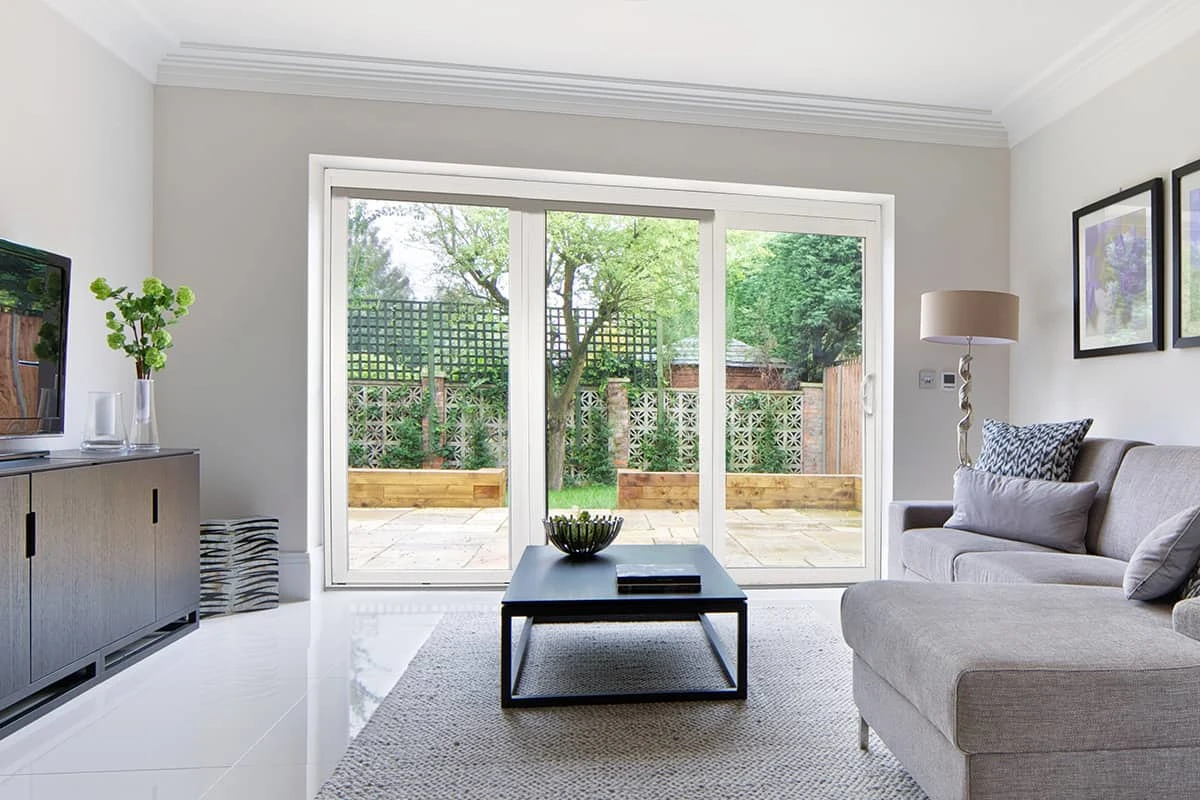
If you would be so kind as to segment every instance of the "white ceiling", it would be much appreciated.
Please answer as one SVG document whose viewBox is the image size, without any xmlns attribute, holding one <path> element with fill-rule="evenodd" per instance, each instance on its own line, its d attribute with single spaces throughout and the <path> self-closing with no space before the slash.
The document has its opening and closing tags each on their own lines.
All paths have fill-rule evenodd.
<svg viewBox="0 0 1200 800">
<path fill-rule="evenodd" d="M 675 93 L 665 82 L 736 90 L 761 102 L 790 103 L 789 96 L 763 97 L 765 92 L 885 102 L 892 110 L 914 104 L 954 107 L 996 117 L 1014 131 L 1006 113 L 1034 103 L 1044 106 L 1072 80 L 1075 94 L 1094 92 L 1200 28 L 1200 4 L 1194 0 L 1005 0 L 616 0 L 46 0 L 115 51 L 140 46 L 143 72 L 149 58 L 160 81 L 193 85 L 229 83 L 237 60 L 267 61 L 294 76 L 300 65 L 338 63 L 340 82 L 351 72 L 376 78 L 401 64 L 408 75 L 422 63 L 459 65 L 514 84 L 550 80 L 526 72 L 613 79 L 631 93 Z M 709 97 L 710 102 L 728 102 L 736 96 L 725 90 Z M 356 93 L 311 86 L 313 93 Z"/>
</svg>

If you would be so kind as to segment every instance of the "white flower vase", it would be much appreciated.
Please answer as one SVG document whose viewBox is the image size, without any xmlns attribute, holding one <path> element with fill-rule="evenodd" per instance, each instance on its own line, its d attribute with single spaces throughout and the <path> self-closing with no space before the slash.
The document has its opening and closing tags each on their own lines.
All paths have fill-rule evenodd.
<svg viewBox="0 0 1200 800">
<path fill-rule="evenodd" d="M 158 451 L 160 447 L 154 396 L 154 379 L 147 378 L 136 380 L 134 404 L 134 413 L 129 438 L 129 449 L 137 451 Z"/>
</svg>

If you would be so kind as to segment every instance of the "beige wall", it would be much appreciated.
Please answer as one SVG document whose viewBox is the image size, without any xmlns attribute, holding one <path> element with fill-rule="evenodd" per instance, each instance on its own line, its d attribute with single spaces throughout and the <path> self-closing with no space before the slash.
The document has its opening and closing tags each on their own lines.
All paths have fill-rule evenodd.
<svg viewBox="0 0 1200 800">
<path fill-rule="evenodd" d="M 1200 444 L 1200 416 L 1196 409 L 1200 391 L 1200 350 L 1170 348 L 1170 171 L 1200 157 L 1200 110 L 1195 101 L 1195 76 L 1200 70 L 1200 36 L 1163 56 L 1014 148 L 1012 159 L 1012 287 L 1022 298 L 1022 336 L 1011 357 L 1011 411 L 1015 422 L 1094 416 L 1094 434 L 1143 439 L 1161 443 Z M 1072 328 L 1072 212 L 1097 200 L 1157 176 L 1166 182 L 1164 351 L 1074 360 Z"/>
<path fill-rule="evenodd" d="M 66 417 L 67 437 L 21 442 L 20 447 L 75 448 L 82 435 L 88 390 L 122 390 L 131 398 L 135 369 L 122 354 L 109 350 L 105 344 L 104 307 L 89 294 L 87 284 L 102 274 L 114 284 L 139 281 L 151 273 L 152 221 L 153 89 L 142 77 L 37 0 L 4 0 L 0 26 L 0 237 L 70 256 L 73 261 L 69 316 Z"/>
<path fill-rule="evenodd" d="M 307 171 L 309 154 L 316 153 L 659 176 L 886 193 L 896 195 L 895 354 L 894 397 L 882 400 L 895 410 L 895 466 L 886 481 L 895 497 L 948 496 L 954 459 L 955 400 L 952 393 L 917 391 L 918 368 L 952 366 L 958 357 L 954 348 L 918 342 L 918 294 L 933 288 L 1008 288 L 1008 151 L 528 113 L 209 90 L 156 88 L 155 256 L 159 275 L 169 282 L 189 282 L 200 298 L 174 350 L 179 369 L 160 389 L 160 413 L 165 437 L 202 446 L 205 481 L 205 514 L 279 513 L 285 550 L 296 551 L 319 544 L 319 531 L 305 525 Z M 1005 416 L 1007 409 L 1006 351 L 996 347 L 979 354 L 975 403 L 980 415 Z"/>
</svg>

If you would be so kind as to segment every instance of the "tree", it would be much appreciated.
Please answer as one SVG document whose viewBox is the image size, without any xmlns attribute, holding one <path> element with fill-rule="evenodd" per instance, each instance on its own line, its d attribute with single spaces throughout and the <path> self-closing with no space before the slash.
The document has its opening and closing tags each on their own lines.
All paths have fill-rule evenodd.
<svg viewBox="0 0 1200 800">
<path fill-rule="evenodd" d="M 548 304 L 561 310 L 562 327 L 549 333 L 566 357 L 559 362 L 547 361 L 547 480 L 549 490 L 562 489 L 567 429 L 573 419 L 576 396 L 594 339 L 621 315 L 661 314 L 671 330 L 681 329 L 696 317 L 698 270 L 698 226 L 694 221 L 554 211 L 546 213 L 546 280 Z M 416 203 L 407 210 L 414 222 L 414 238 L 430 250 L 445 281 L 444 296 L 487 302 L 507 311 L 508 213 L 505 209 Z"/>
<path fill-rule="evenodd" d="M 412 298 L 412 293 L 409 278 L 401 266 L 392 263 L 390 247 L 382 240 L 376 222 L 380 217 L 395 213 L 387 206 L 372 209 L 366 201 L 356 200 L 350 203 L 348 222 L 348 251 L 347 255 L 348 297 L 349 301 L 373 299 L 401 300 Z"/>
<path fill-rule="evenodd" d="M 728 283 L 729 325 L 733 337 L 773 350 L 765 355 L 786 358 L 793 378 L 803 381 L 821 381 L 824 368 L 861 353 L 862 299 L 862 245 L 857 237 L 804 234 L 778 234 L 764 240 L 757 248 L 742 241 L 737 260 L 731 258 Z"/>
</svg>

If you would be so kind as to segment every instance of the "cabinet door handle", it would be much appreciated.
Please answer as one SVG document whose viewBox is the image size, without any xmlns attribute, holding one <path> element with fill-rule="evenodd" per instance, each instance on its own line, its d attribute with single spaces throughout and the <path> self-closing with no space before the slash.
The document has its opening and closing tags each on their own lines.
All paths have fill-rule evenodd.
<svg viewBox="0 0 1200 800">
<path fill-rule="evenodd" d="M 152 524 L 158 524 L 159 518 L 159 490 L 155 487 L 152 491 Z"/>
<path fill-rule="evenodd" d="M 36 554 L 36 512 L 31 512 L 26 513 L 26 558 L 33 558 Z"/>
</svg>

